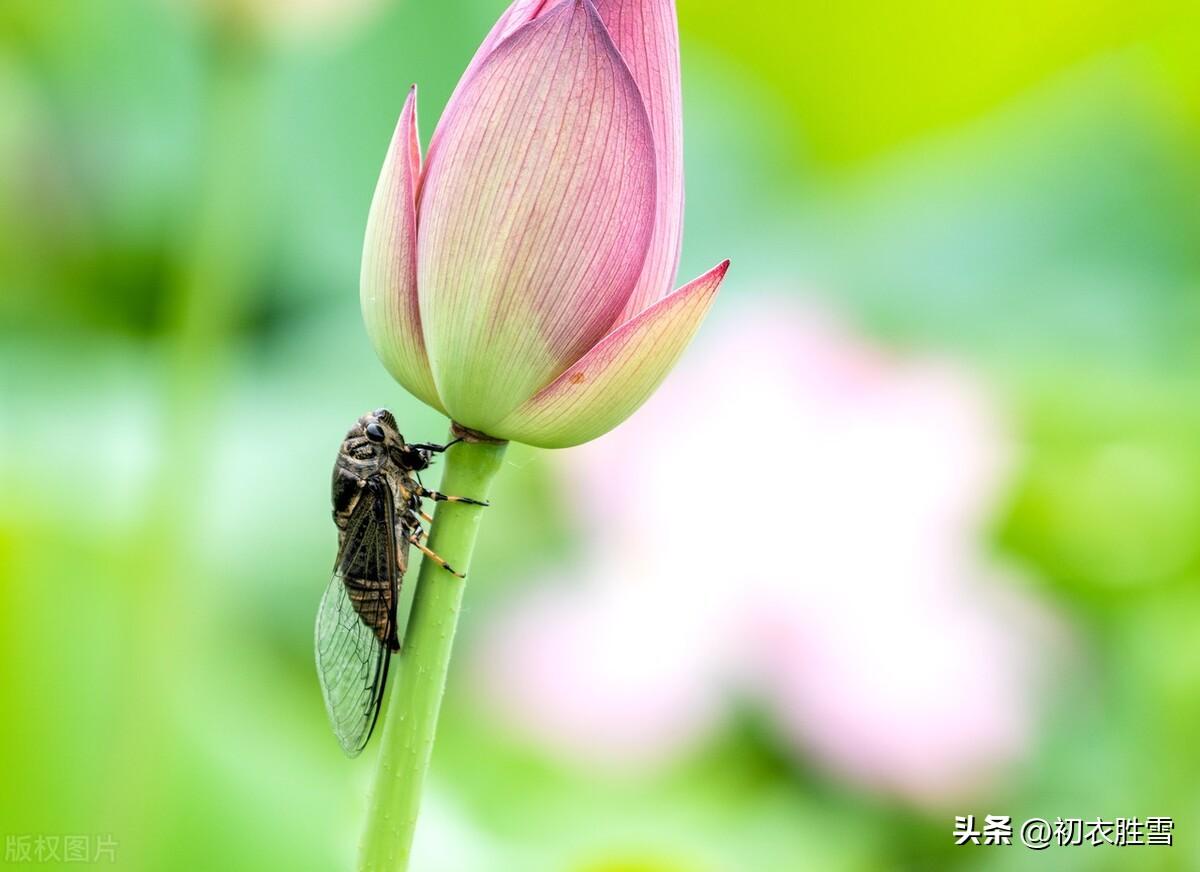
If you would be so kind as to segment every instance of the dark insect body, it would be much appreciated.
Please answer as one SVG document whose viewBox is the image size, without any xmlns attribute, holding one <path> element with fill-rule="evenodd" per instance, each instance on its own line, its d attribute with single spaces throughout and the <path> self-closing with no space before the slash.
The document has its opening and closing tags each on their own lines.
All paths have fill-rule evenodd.
<svg viewBox="0 0 1200 872">
<path fill-rule="evenodd" d="M 333 518 L 338 530 L 339 545 L 333 575 L 318 610 L 315 638 L 317 670 L 331 725 L 345 753 L 353 758 L 366 746 L 377 720 L 383 696 L 391 654 L 400 649 L 396 614 L 401 584 L 408 566 L 410 544 L 453 574 L 454 570 L 422 542 L 427 535 L 420 522 L 431 519 L 422 510 L 422 499 L 485 504 L 465 497 L 447 496 L 422 486 L 418 473 L 430 466 L 434 455 L 445 451 L 450 445 L 405 442 L 390 411 L 380 409 L 362 416 L 345 435 L 334 467 L 332 483 Z"/>
</svg>

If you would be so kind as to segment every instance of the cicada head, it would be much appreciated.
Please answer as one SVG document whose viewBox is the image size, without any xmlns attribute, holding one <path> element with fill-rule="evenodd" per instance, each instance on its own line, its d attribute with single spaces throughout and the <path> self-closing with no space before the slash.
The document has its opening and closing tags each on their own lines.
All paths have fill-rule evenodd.
<svg viewBox="0 0 1200 872">
<path fill-rule="evenodd" d="M 383 460 L 392 452 L 404 446 L 403 438 L 397 431 L 394 417 L 385 408 L 362 415 L 348 431 L 342 445 L 340 455 L 350 461 L 359 464 L 377 464 Z"/>
<path fill-rule="evenodd" d="M 387 408 L 378 408 L 369 417 L 373 417 L 384 427 L 394 432 L 399 436 L 397 423 L 393 414 Z"/>
<path fill-rule="evenodd" d="M 381 453 L 386 453 L 398 467 L 406 471 L 422 471 L 430 466 L 434 446 L 411 444 L 407 443 L 399 431 L 395 418 L 389 410 L 382 408 L 363 416 L 360 422 L 361 432 L 372 448 Z"/>
<path fill-rule="evenodd" d="M 403 437 L 399 434 L 395 418 L 388 409 L 379 409 L 365 415 L 359 420 L 358 424 L 363 436 L 372 443 L 379 445 L 385 445 L 390 448 L 396 448 L 404 445 Z"/>
</svg>

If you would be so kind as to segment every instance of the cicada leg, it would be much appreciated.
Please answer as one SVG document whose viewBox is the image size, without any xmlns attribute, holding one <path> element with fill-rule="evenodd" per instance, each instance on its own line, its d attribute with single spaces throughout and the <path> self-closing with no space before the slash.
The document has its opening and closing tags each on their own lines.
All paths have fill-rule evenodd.
<svg viewBox="0 0 1200 872">
<path fill-rule="evenodd" d="M 465 578 L 465 575 L 456 571 L 441 557 L 430 549 L 420 541 L 420 537 L 414 533 L 408 537 L 408 541 L 421 551 L 427 558 L 431 559 L 444 569 L 459 578 Z"/>
<path fill-rule="evenodd" d="M 419 496 L 436 501 L 459 502 L 472 505 L 486 506 L 490 503 L 467 497 L 447 495 L 434 490 L 427 489 L 421 486 L 418 491 Z"/>
<path fill-rule="evenodd" d="M 457 438 L 445 444 L 431 443 L 415 443 L 410 447 L 429 451 L 433 453 L 441 453 L 463 440 L 461 438 Z"/>
</svg>

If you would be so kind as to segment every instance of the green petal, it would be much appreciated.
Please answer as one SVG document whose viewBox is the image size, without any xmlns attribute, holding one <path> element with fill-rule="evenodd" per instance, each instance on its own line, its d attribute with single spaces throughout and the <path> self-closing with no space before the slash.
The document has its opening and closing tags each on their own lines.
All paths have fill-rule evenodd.
<svg viewBox="0 0 1200 872">
<path fill-rule="evenodd" d="M 676 363 L 706 316 L 730 263 L 725 261 L 703 276 L 665 298 L 608 335 L 574 365 L 490 431 L 491 435 L 540 447 L 559 448 L 585 443 L 607 432 L 625 420 L 649 398 Z"/>
</svg>

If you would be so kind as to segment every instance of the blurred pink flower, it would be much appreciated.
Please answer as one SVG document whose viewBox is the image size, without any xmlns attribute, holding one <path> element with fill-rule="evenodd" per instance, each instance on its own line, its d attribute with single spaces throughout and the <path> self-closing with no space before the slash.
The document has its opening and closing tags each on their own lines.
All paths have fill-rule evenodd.
<svg viewBox="0 0 1200 872">
<path fill-rule="evenodd" d="M 548 744 L 583 760 L 637 765 L 669 760 L 714 733 L 734 696 L 758 699 L 788 742 L 843 778 L 930 805 L 965 794 L 1027 749 L 1035 714 L 1039 667 L 1053 638 L 1049 617 L 993 566 L 981 549 L 982 530 L 1005 470 L 1008 448 L 984 391 L 952 366 L 925 360 L 895 360 L 812 313 L 768 306 L 726 322 L 685 364 L 642 414 L 603 439 L 563 456 L 595 555 L 583 568 L 515 603 L 486 636 L 478 659 L 482 687 L 507 720 Z"/>
</svg>

